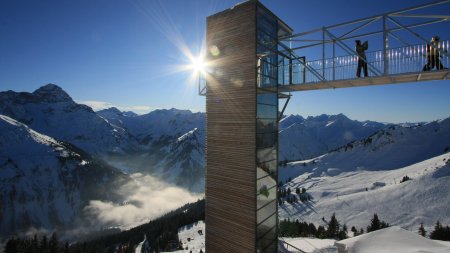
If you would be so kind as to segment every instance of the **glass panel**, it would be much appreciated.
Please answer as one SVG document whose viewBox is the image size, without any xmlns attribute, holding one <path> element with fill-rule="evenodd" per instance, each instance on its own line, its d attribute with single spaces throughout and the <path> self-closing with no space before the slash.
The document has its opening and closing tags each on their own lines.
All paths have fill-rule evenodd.
<svg viewBox="0 0 450 253">
<path fill-rule="evenodd" d="M 273 38 L 275 38 L 279 35 L 276 34 L 276 24 L 277 26 L 275 19 L 271 16 L 260 13 L 258 13 L 263 15 L 258 15 L 258 19 L 257 22 L 258 22 L 257 26 L 258 30 L 263 31 L 269 36 Z"/>
<path fill-rule="evenodd" d="M 276 133 L 277 131 L 277 124 L 275 119 L 257 119 L 257 133 Z"/>
<path fill-rule="evenodd" d="M 258 240 L 257 245 L 257 252 L 260 253 L 278 253 L 277 250 L 277 244 L 278 242 L 276 237 L 271 237 L 274 235 L 267 235 L 267 238 L 262 238 L 262 240 Z M 268 233 L 271 234 L 272 234 L 272 232 Z"/>
<path fill-rule="evenodd" d="M 257 101 L 258 103 L 274 105 L 276 106 L 278 102 L 277 94 L 275 93 L 270 93 L 266 92 L 268 93 L 258 93 L 257 97 Z"/>
<path fill-rule="evenodd" d="M 259 74 L 263 75 L 264 77 L 268 77 L 272 79 L 276 79 L 277 78 L 276 74 L 277 68 L 277 66 L 274 66 L 267 62 L 262 59 L 261 65 L 260 68 Z"/>
<path fill-rule="evenodd" d="M 257 105 L 257 118 L 276 119 L 278 113 L 277 106 L 272 105 L 258 104 Z"/>
<path fill-rule="evenodd" d="M 275 204 L 276 202 L 277 189 L 276 185 L 273 187 L 268 189 L 267 191 L 267 195 L 259 194 L 257 196 L 257 208 L 259 208 L 263 207 L 271 201 L 274 201 Z M 276 209 L 276 204 L 273 207 L 275 211 Z M 269 214 L 271 213 L 267 214 L 264 218 L 268 216 L 267 215 L 271 215 Z M 268 204 L 271 205 L 272 207 L 272 204 Z M 263 215 L 262 213 L 261 215 Z"/>
<path fill-rule="evenodd" d="M 277 205 L 277 201 L 274 200 L 270 202 L 266 201 L 265 205 L 260 205 L 263 207 L 257 211 L 257 222 L 259 223 L 263 221 L 268 217 L 275 213 L 276 211 Z M 263 203 L 264 201 L 262 200 L 259 202 Z"/>
<path fill-rule="evenodd" d="M 259 30 L 257 33 L 257 43 L 264 47 L 259 47 L 258 45 L 257 52 L 260 53 L 265 52 L 270 50 L 271 51 L 275 51 L 276 47 L 276 38 L 274 38 L 267 34 L 266 32 L 262 31 Z"/>
<path fill-rule="evenodd" d="M 257 154 L 257 179 L 256 183 L 257 205 L 257 222 L 260 223 L 257 227 L 257 252 L 275 253 L 277 248 L 277 210 L 278 206 L 277 199 L 277 153 L 278 131 L 278 97 L 277 93 L 265 93 L 258 91 L 257 98 L 257 134 L 256 138 Z M 258 73 L 257 78 L 257 83 L 258 87 L 277 87 L 279 75 L 278 66 L 283 64 L 278 62 L 277 39 L 278 21 L 269 13 L 263 8 L 258 8 L 257 17 L 257 69 Z"/>
<path fill-rule="evenodd" d="M 272 160 L 272 161 L 261 163 L 260 163 L 256 166 L 261 169 L 261 172 L 257 171 L 258 178 L 260 178 L 266 175 L 270 174 L 276 176 L 277 171 L 277 167 L 278 165 L 276 160 Z M 262 176 L 259 176 L 260 175 Z"/>
<path fill-rule="evenodd" d="M 262 57 L 261 56 L 262 61 L 268 65 L 269 66 L 273 67 L 277 67 L 278 65 L 277 59 L 277 55 L 275 53 L 271 53 Z M 269 75 L 273 77 L 275 76 L 273 75 Z"/>
<path fill-rule="evenodd" d="M 288 58 L 284 57 L 279 57 L 278 72 L 278 80 L 279 84 L 290 84 L 290 72 L 292 68 L 290 65 L 290 62 Z"/>
<path fill-rule="evenodd" d="M 257 84 L 258 82 L 258 87 L 273 87 L 277 85 L 277 80 L 273 78 L 268 77 L 261 74 L 259 74 L 258 77 Z"/>
<path fill-rule="evenodd" d="M 276 147 L 271 147 L 269 148 L 257 149 L 257 163 L 259 164 L 264 162 L 276 160 L 277 158 L 277 152 Z"/>
<path fill-rule="evenodd" d="M 267 177 L 262 178 L 257 181 L 257 196 L 258 194 L 257 201 L 257 207 L 258 209 L 271 201 L 275 200 L 277 192 L 276 191 L 276 187 L 275 187 L 277 183 L 271 176 L 267 176 Z"/>
<path fill-rule="evenodd" d="M 277 22 L 273 16 L 271 15 L 266 15 L 268 14 L 263 11 L 265 10 L 258 9 L 257 22 L 257 29 L 258 31 L 262 31 L 270 37 L 276 39 L 278 35 L 277 32 Z"/>
<path fill-rule="evenodd" d="M 269 87 L 276 86 L 277 84 L 277 67 L 271 65 L 266 62 L 263 61 L 260 57 L 257 61 L 258 80 L 257 81 L 259 87 Z"/>
<path fill-rule="evenodd" d="M 260 224 L 257 227 L 257 238 L 261 237 L 262 236 L 268 232 L 271 229 L 277 226 L 277 215 L 275 212 L 271 217 L 264 221 Z"/>
<path fill-rule="evenodd" d="M 265 148 L 272 147 L 276 146 L 277 142 L 277 137 L 278 133 L 274 132 L 276 133 L 270 133 L 256 134 L 256 138 L 257 148 Z"/>
</svg>

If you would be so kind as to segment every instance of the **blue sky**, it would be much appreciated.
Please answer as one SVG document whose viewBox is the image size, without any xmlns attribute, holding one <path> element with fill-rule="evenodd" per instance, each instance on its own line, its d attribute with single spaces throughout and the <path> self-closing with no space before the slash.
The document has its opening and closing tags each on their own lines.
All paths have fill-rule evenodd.
<svg viewBox="0 0 450 253">
<path fill-rule="evenodd" d="M 114 105 L 124 110 L 134 110 L 141 113 L 158 108 L 175 108 L 205 111 L 205 98 L 197 95 L 197 88 L 188 71 L 180 71 L 180 66 L 188 64 L 190 60 L 182 53 L 189 49 L 195 56 L 199 52 L 204 39 L 206 17 L 231 6 L 240 1 L 230 0 L 226 1 L 200 0 L 183 1 L 179 0 L 144 1 L 140 0 L 118 1 L 99 0 L 95 1 L 21 1 L 5 0 L 0 2 L 0 90 L 32 91 L 47 83 L 56 83 L 64 89 L 77 101 L 85 101 L 97 107 Z M 426 121 L 450 116 L 450 80 L 432 82 L 304 92 L 295 92 L 286 112 L 306 116 L 310 115 L 343 113 L 353 119 L 391 122 Z M 376 2 L 363 0 L 329 1 L 261 0 L 265 5 L 298 32 L 386 12 L 427 2 L 414 0 L 406 1 L 381 0 Z M 440 36 L 444 39 L 450 39 L 449 33 Z M 443 12 L 449 14 L 450 8 L 448 4 Z"/>
</svg>

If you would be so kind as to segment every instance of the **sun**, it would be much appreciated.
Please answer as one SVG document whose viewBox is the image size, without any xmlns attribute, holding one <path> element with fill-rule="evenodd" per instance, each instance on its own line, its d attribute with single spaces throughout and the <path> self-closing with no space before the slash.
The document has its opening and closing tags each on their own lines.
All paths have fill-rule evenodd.
<svg viewBox="0 0 450 253">
<path fill-rule="evenodd" d="M 204 58 L 201 54 L 200 56 L 194 57 L 191 58 L 191 62 L 190 67 L 196 74 L 204 74 L 206 70 L 206 63 Z"/>
</svg>

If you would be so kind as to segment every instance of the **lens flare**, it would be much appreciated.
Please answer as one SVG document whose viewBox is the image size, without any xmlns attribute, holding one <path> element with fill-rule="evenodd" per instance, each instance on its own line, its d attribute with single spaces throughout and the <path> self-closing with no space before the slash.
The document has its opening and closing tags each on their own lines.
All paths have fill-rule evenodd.
<svg viewBox="0 0 450 253">
<path fill-rule="evenodd" d="M 190 66 L 195 73 L 204 73 L 206 69 L 206 63 L 204 59 L 204 57 L 200 56 L 196 57 L 193 57 L 191 60 L 191 66 Z"/>
</svg>

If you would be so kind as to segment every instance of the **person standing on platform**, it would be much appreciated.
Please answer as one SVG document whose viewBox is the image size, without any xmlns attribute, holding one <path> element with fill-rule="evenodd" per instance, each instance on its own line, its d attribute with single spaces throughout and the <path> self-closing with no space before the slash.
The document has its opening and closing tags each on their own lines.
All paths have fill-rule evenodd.
<svg viewBox="0 0 450 253">
<path fill-rule="evenodd" d="M 362 45 L 360 40 L 355 40 L 356 45 L 355 46 L 355 50 L 357 54 L 358 58 L 358 63 L 356 75 L 359 79 L 360 78 L 361 70 L 362 68 L 364 71 L 364 77 L 366 77 L 368 76 L 368 72 L 366 58 L 365 52 L 368 48 L 368 43 L 366 40 Z"/>
<path fill-rule="evenodd" d="M 428 71 L 434 68 L 435 66 L 438 70 L 445 69 L 443 65 L 440 61 L 440 53 L 438 49 L 439 47 L 439 42 L 440 38 L 437 36 L 433 36 L 430 43 L 426 45 L 427 61 L 426 65 L 423 67 L 423 71 Z"/>
</svg>

